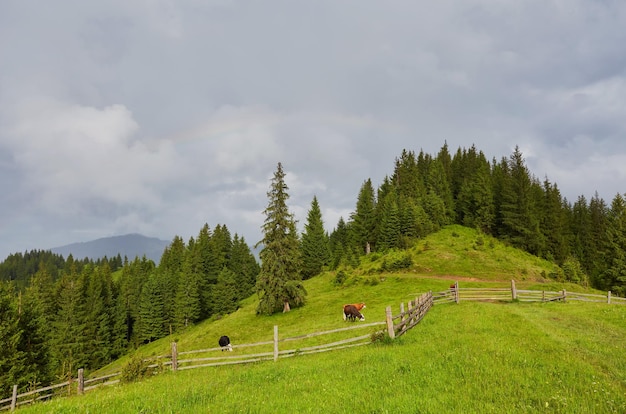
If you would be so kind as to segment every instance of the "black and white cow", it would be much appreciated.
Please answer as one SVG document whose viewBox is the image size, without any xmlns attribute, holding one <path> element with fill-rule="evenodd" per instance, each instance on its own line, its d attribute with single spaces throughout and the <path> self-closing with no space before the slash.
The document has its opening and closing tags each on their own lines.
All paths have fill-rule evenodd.
<svg viewBox="0 0 626 414">
<path fill-rule="evenodd" d="M 232 351 L 232 346 L 230 342 L 230 340 L 228 336 L 221 336 L 218 342 L 223 351 Z"/>
</svg>

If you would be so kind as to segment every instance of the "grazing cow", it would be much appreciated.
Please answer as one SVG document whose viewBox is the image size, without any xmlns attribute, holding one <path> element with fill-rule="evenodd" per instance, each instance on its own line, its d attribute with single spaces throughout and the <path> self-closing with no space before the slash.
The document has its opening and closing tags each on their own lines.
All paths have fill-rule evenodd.
<svg viewBox="0 0 626 414">
<path fill-rule="evenodd" d="M 354 305 L 348 305 L 344 306 L 344 320 L 349 320 L 354 321 L 358 320 L 363 321 L 366 319 L 364 317 Z"/>
<path fill-rule="evenodd" d="M 346 308 L 349 306 L 353 306 L 357 311 L 361 311 L 362 309 L 366 307 L 365 303 L 357 303 L 353 304 L 347 304 L 343 306 L 343 318 L 345 321 L 347 317 Z"/>
<path fill-rule="evenodd" d="M 230 340 L 228 336 L 221 336 L 218 342 L 223 351 L 232 351 L 232 344 L 231 346 Z"/>
</svg>

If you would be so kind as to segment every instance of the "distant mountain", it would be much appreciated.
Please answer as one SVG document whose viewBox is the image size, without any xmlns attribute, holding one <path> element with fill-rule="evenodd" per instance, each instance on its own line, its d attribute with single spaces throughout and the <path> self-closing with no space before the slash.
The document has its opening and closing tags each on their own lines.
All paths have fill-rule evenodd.
<svg viewBox="0 0 626 414">
<path fill-rule="evenodd" d="M 86 257 L 91 259 L 96 260 L 105 256 L 109 258 L 116 257 L 119 253 L 123 260 L 125 256 L 131 261 L 136 257 L 143 257 L 144 255 L 158 264 L 165 248 L 171 244 L 171 242 L 137 234 L 128 234 L 124 235 L 102 238 L 92 241 L 75 243 L 50 249 L 54 253 L 62 255 L 66 259 L 71 254 L 76 259 L 82 259 Z"/>
</svg>

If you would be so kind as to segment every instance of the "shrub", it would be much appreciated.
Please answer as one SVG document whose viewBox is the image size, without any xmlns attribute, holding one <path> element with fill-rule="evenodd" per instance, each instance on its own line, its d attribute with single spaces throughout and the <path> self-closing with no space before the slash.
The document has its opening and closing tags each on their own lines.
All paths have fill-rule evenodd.
<svg viewBox="0 0 626 414">
<path fill-rule="evenodd" d="M 126 365 L 122 367 L 121 376 L 121 382 L 126 383 L 137 381 L 142 379 L 151 375 L 148 361 L 144 361 L 141 356 L 135 355 L 130 358 L 130 359 Z"/>
<path fill-rule="evenodd" d="M 333 281 L 334 286 L 338 286 L 342 285 L 345 281 L 347 277 L 344 271 L 342 270 L 340 270 L 336 275 Z"/>
</svg>

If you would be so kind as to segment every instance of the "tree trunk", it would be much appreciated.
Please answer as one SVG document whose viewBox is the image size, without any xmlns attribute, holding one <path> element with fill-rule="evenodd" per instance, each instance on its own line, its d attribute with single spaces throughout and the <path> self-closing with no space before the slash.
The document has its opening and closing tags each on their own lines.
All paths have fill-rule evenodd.
<svg viewBox="0 0 626 414">
<path fill-rule="evenodd" d="M 283 313 L 291 311 L 290 310 L 290 306 L 288 301 L 286 301 L 285 300 L 284 305 Z"/>
</svg>

